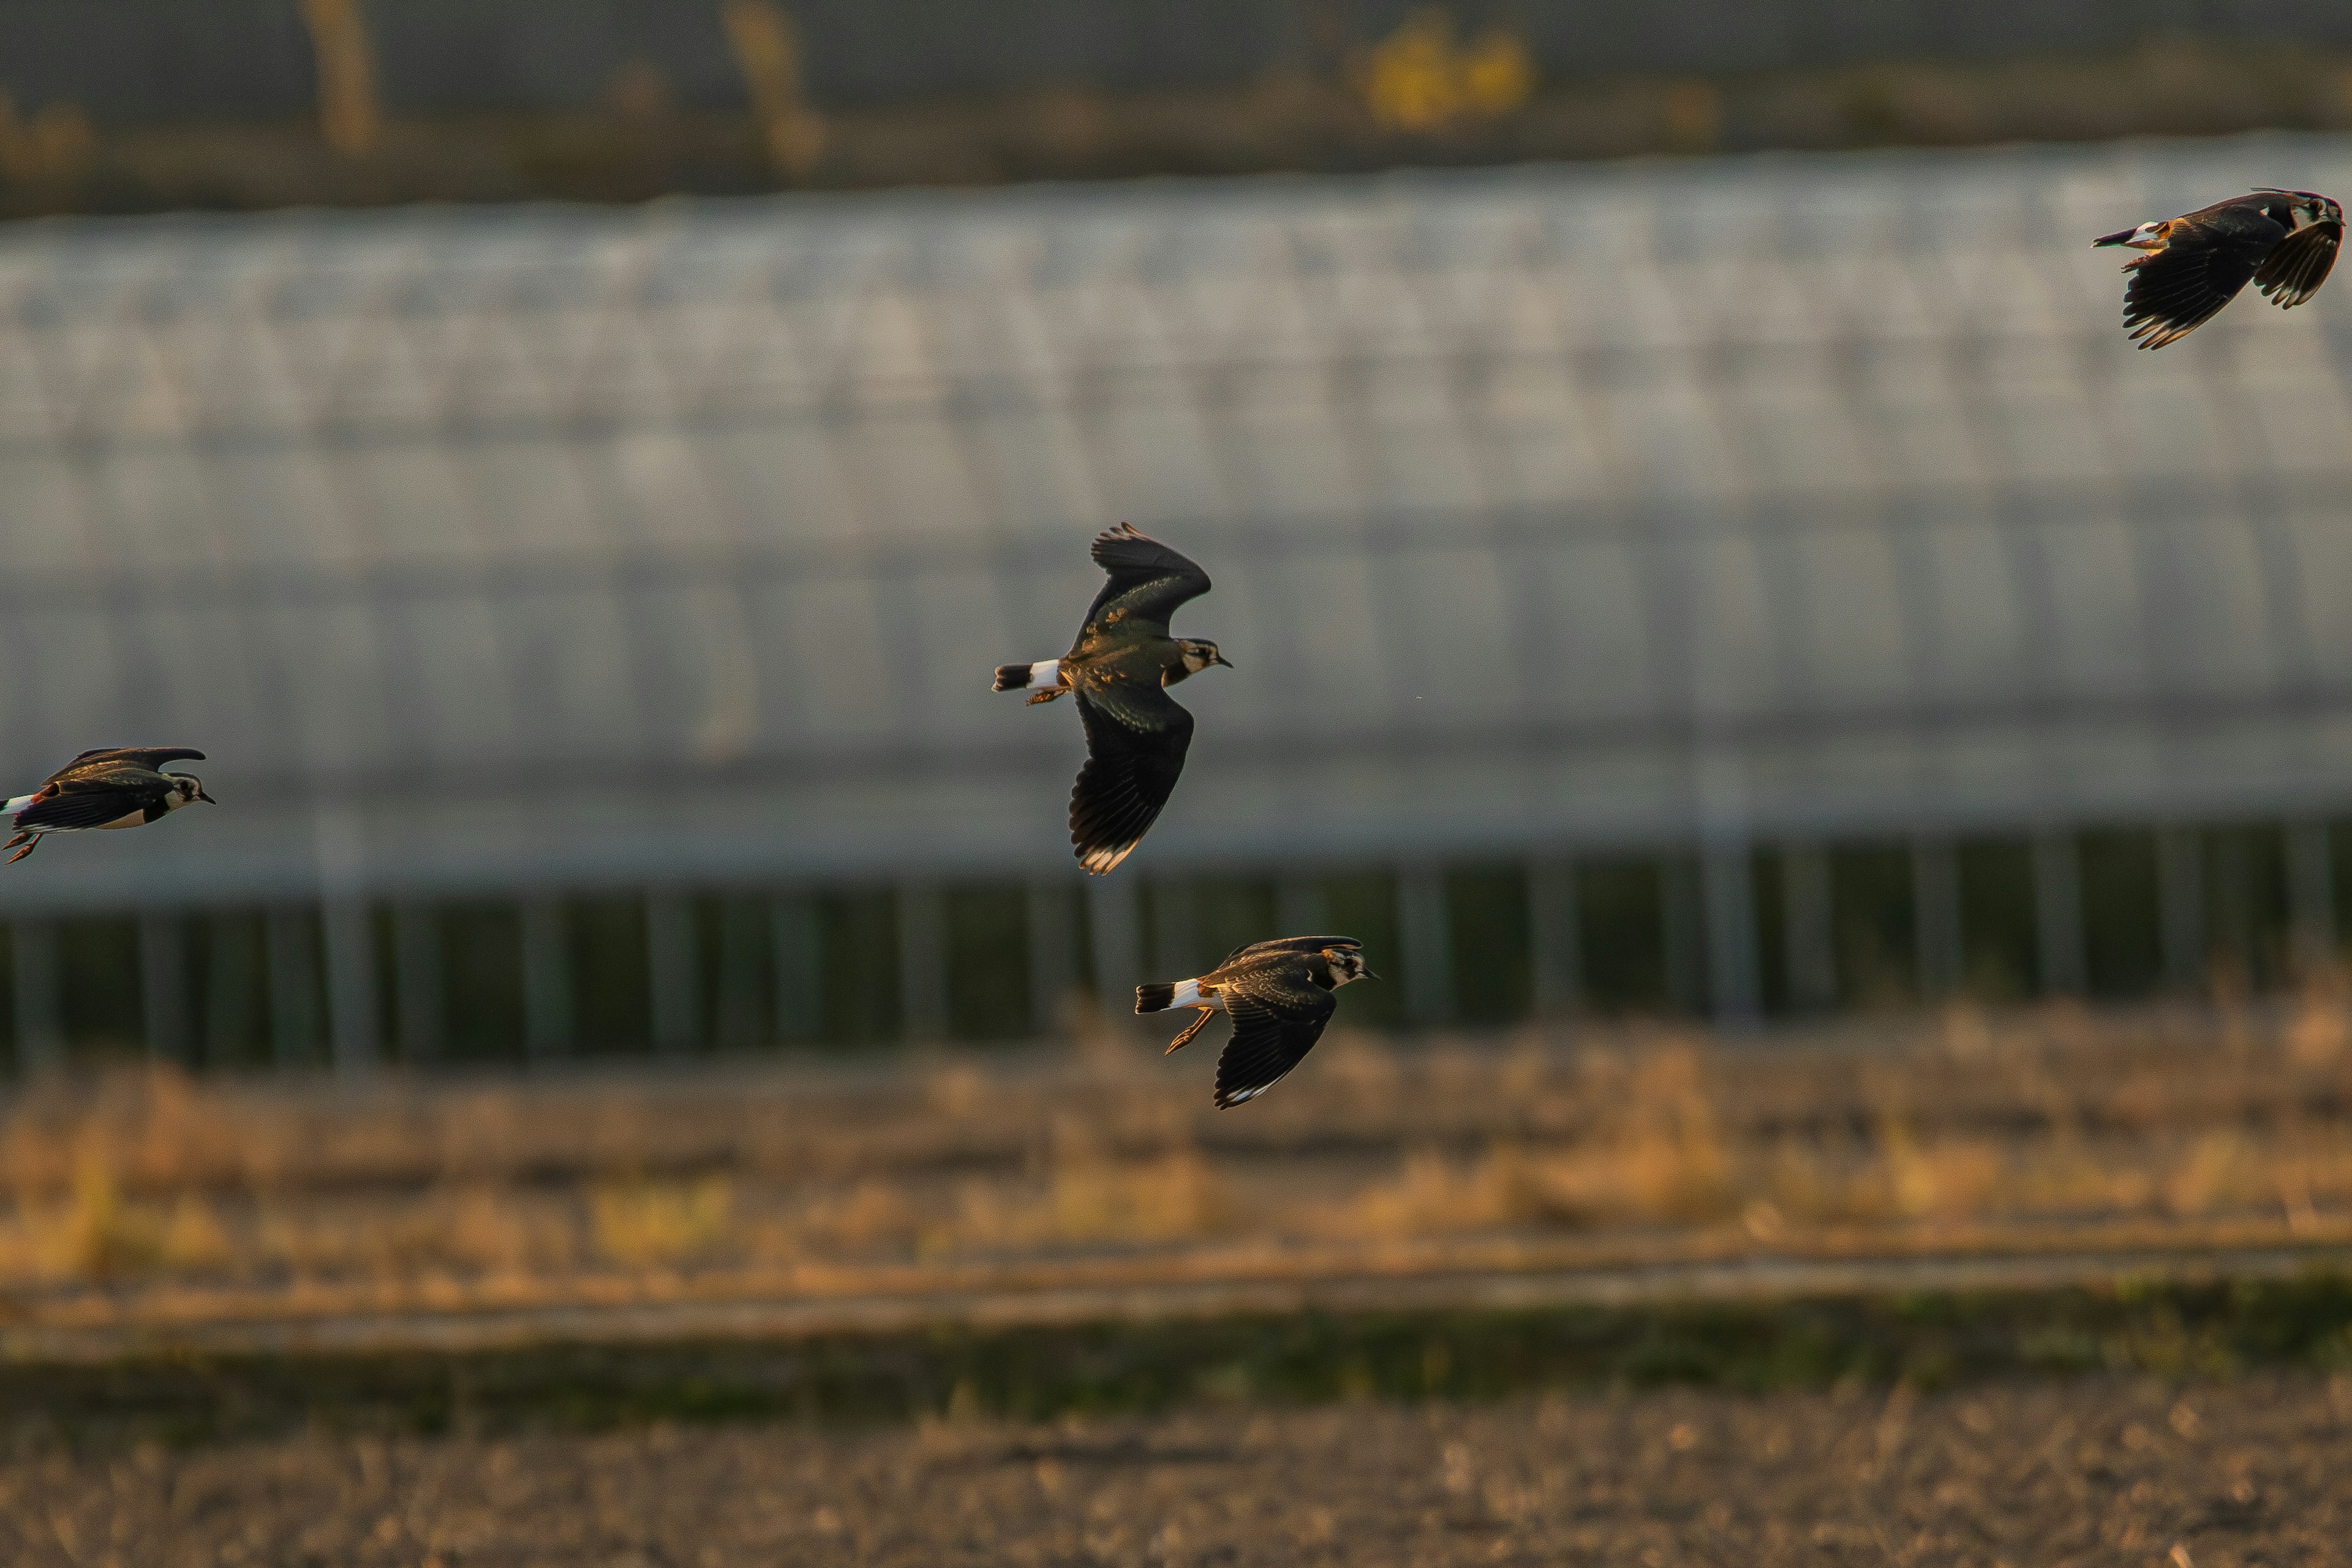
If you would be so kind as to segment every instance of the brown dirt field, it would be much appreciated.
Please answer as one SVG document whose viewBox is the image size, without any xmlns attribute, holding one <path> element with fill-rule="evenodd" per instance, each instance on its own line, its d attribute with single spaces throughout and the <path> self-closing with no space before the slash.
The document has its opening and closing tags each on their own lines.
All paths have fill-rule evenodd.
<svg viewBox="0 0 2352 1568">
<path fill-rule="evenodd" d="M 1940 1394 L 1860 1390 L 1751 1397 L 1690 1391 L 1466 1406 L 1352 1403 L 1305 1411 L 1203 1407 L 1165 1418 L 1067 1421 L 1045 1426 L 955 1421 L 843 1433 L 803 1426 L 646 1427 L 613 1435 L 396 1440 L 322 1436 L 178 1452 L 152 1447 L 97 1459 L 53 1454 L 0 1464 L 0 1557 L 27 1568 L 187 1564 L 623 1565 L 1064 1563 L 1641 1563 L 2166 1564 L 2172 1568 L 2352 1562 L 2352 1378 L 2266 1373 L 2205 1384 L 2113 1379 L 1985 1384 Z"/>
</svg>

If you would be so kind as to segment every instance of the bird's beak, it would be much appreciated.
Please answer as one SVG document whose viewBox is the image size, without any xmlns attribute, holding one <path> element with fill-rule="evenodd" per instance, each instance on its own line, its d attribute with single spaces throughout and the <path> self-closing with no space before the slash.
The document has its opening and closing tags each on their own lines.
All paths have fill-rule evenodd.
<svg viewBox="0 0 2352 1568">
<path fill-rule="evenodd" d="M 207 792 L 200 789 L 196 798 L 209 804 L 218 804 Z"/>
<path fill-rule="evenodd" d="M 1380 980 L 1383 977 L 1379 976 L 1376 973 L 1370 971 L 1368 967 L 1364 972 L 1363 977 L 1376 980 Z"/>
<path fill-rule="evenodd" d="M 1221 653 L 1213 658 L 1213 663 L 1228 668 L 1234 668 Z"/>
</svg>

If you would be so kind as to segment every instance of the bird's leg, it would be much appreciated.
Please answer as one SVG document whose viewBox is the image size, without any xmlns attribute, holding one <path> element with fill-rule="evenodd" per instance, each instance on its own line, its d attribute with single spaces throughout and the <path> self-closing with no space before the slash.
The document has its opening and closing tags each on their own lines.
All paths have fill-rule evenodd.
<svg viewBox="0 0 2352 1568">
<path fill-rule="evenodd" d="M 37 846 L 40 835 L 37 833 L 20 832 L 1 847 L 13 848 L 17 851 L 9 857 L 7 863 L 13 864 L 30 855 Z"/>
<path fill-rule="evenodd" d="M 1171 1054 L 1191 1041 L 1206 1025 L 1214 1015 L 1214 1009 L 1203 1007 L 1197 1009 L 1199 1016 L 1185 1028 L 1171 1043 L 1163 1054 Z"/>
<path fill-rule="evenodd" d="M 1027 705 L 1034 705 L 1051 701 L 1067 693 L 1068 688 L 1056 687 L 1045 689 L 1036 692 L 1026 699 Z"/>
</svg>

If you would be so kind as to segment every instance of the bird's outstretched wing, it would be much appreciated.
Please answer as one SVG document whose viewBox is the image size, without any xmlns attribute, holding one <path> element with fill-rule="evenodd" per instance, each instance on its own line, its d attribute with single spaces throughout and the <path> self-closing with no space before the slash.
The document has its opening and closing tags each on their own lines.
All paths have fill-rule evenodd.
<svg viewBox="0 0 2352 1568">
<path fill-rule="evenodd" d="M 2343 224 L 2319 221 L 2287 236 L 2270 254 L 2253 276 L 2259 290 L 2283 310 L 2308 301 L 2330 273 L 2343 237 Z"/>
<path fill-rule="evenodd" d="M 163 794 L 162 786 L 144 783 L 158 776 L 145 770 L 125 782 L 70 780 L 47 786 L 12 818 L 16 828 L 45 831 L 96 828 L 145 808 Z"/>
<path fill-rule="evenodd" d="M 154 747 L 151 748 L 109 748 L 88 751 L 79 754 L 45 782 L 56 782 L 82 773 L 91 767 L 120 763 L 158 771 L 166 763 L 176 761 L 204 761 L 206 754 L 195 749 L 181 747 Z"/>
<path fill-rule="evenodd" d="M 1303 963 L 1286 965 L 1271 973 L 1248 975 L 1225 983 L 1221 990 L 1234 1031 L 1219 1058 L 1214 1100 L 1220 1110 L 1233 1107 L 1263 1093 L 1292 1070 L 1315 1045 L 1336 1008 L 1336 994 L 1307 979 Z"/>
<path fill-rule="evenodd" d="M 1089 753 L 1072 791 L 1069 817 L 1072 841 L 1082 867 L 1097 875 L 1108 873 L 1127 857 L 1165 806 L 1181 774 L 1194 727 L 1192 716 L 1158 687 L 1107 683 L 1079 688 L 1077 699 Z"/>
<path fill-rule="evenodd" d="M 1099 633 L 1116 621 L 1141 627 L 1153 635 L 1169 636 L 1168 623 L 1178 606 L 1212 590 L 1210 579 L 1199 566 L 1182 554 L 1123 523 L 1097 535 L 1092 545 L 1092 558 L 1108 574 L 1108 581 L 1090 607 L 1085 624 L 1085 634 Z"/>
<path fill-rule="evenodd" d="M 1221 969 L 1246 956 L 1282 952 L 1313 953 L 1332 948 L 1360 950 L 1363 944 L 1356 939 L 1343 936 L 1306 936 L 1273 939 L 1245 945 L 1233 950 L 1219 965 Z"/>
<path fill-rule="evenodd" d="M 2210 320 L 2242 289 L 2286 235 L 2283 226 L 2260 212 L 2226 204 L 2170 221 L 2163 247 L 2126 265 L 2133 274 L 2125 300 L 2125 321 L 2130 336 L 2145 350 L 2164 347 Z"/>
</svg>

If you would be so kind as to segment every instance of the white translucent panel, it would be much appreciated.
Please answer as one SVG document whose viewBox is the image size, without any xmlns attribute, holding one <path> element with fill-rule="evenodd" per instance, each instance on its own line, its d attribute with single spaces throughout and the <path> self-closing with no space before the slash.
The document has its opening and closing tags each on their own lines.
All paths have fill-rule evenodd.
<svg viewBox="0 0 2352 1568">
<path fill-rule="evenodd" d="M 715 496 L 700 443 L 674 427 L 641 427 L 608 437 L 589 449 L 608 489 L 604 500 L 615 517 L 623 521 L 632 543 L 687 549 L 719 547 L 740 534 L 730 510 Z"/>
<path fill-rule="evenodd" d="M 493 307 L 454 313 L 435 321 L 411 323 L 407 334 L 412 349 L 432 357 L 434 379 L 441 387 L 440 398 L 451 417 L 485 423 L 543 425 L 569 412 L 564 372 L 533 341 L 541 324 L 518 321 Z"/>
<path fill-rule="evenodd" d="M 1775 634 L 1775 609 L 1766 594 L 1757 541 L 1736 536 L 1698 537 L 1663 546 L 1669 557 L 1665 566 L 1679 577 L 1678 594 L 1687 616 L 1686 654 L 1693 707 L 1701 719 L 1743 720 L 1759 718 L 1781 704 L 1783 658 Z"/>
<path fill-rule="evenodd" d="M 473 593 L 446 591 L 388 602 L 381 610 L 377 629 L 391 666 L 390 705 L 404 747 L 433 755 L 459 755 L 486 771 L 514 763 L 529 755 L 504 637 L 492 606 Z"/>
<path fill-rule="evenodd" d="M 1763 494 L 1851 491 L 1875 483 L 1876 468 L 1866 456 L 1852 407 L 1818 359 L 1775 349 L 1717 378 L 1713 396 L 1728 443 L 1750 488 Z"/>
<path fill-rule="evenodd" d="M 1537 507 L 1587 506 L 1612 497 L 1616 479 L 1583 399 L 1561 362 L 1546 357 L 1507 361 L 1492 367 L 1465 397 L 1465 421 L 1495 455 L 1489 468 L 1496 502 Z"/>
<path fill-rule="evenodd" d="M 2079 325 L 2079 301 L 2070 290 L 2063 295 L 2053 289 L 2052 275 L 2034 259 L 1994 236 L 1939 249 L 1934 255 L 1933 270 L 1924 274 L 1924 288 L 1950 299 L 1954 323 L 1997 341 L 2046 342 L 2073 335 Z"/>
<path fill-rule="evenodd" d="M 1009 533 L 1102 521 L 1105 509 L 1096 491 L 1085 444 L 1066 406 L 1055 405 L 1025 407 L 1009 405 L 967 413 L 963 427 L 979 493 L 994 529 Z"/>
<path fill-rule="evenodd" d="M 837 749 L 888 737 L 902 728 L 892 709 L 909 697 L 887 645 L 894 629 L 885 625 L 875 583 L 861 575 L 814 574 L 805 577 L 761 583 L 755 595 L 754 624 L 770 629 L 761 647 L 761 688 L 765 700 L 782 710 L 773 729 L 799 745 Z"/>
<path fill-rule="evenodd" d="M 1492 550 L 1408 550 L 1375 556 L 1373 568 L 1394 720 L 1416 728 L 1441 729 L 1462 722 L 1507 721 L 1519 717 L 1525 710 L 1524 672 L 1511 647 L 1511 627 L 1501 563 Z"/>
<path fill-rule="evenodd" d="M 398 725 L 389 698 L 400 670 L 377 634 L 377 610 L 363 601 L 279 598 L 269 602 L 257 616 L 270 668 L 268 679 L 282 703 L 271 718 L 292 732 L 303 764 L 310 771 L 346 773 L 412 761 L 409 738 Z"/>
<path fill-rule="evenodd" d="M 874 407 L 830 426 L 831 450 L 865 531 L 873 538 L 962 533 L 982 527 L 986 515 L 957 429 L 940 408 L 920 405 L 910 405 L 887 412 Z"/>
<path fill-rule="evenodd" d="M 1884 529 L 1866 527 L 1817 528 L 1759 540 L 1759 550 L 1776 556 L 1791 601 L 1776 606 L 1803 648 L 1802 668 L 1806 699 L 1835 707 L 1886 707 L 1917 695 L 1894 542 Z"/>
<path fill-rule="evenodd" d="M 601 491 L 601 469 L 587 459 L 578 442 L 546 436 L 486 437 L 446 443 L 437 449 L 446 469 L 448 493 L 463 511 L 463 531 L 476 551 L 486 556 L 573 557 L 607 551 L 621 534 Z"/>
<path fill-rule="evenodd" d="M 2352 473 L 2352 400 L 2347 400 L 2342 369 L 2318 335 L 2305 332 L 2260 356 L 2241 362 L 2235 383 L 2222 394 L 2233 399 L 2236 428 L 2246 434 L 2242 460 L 2250 465 L 2265 464 L 2289 471 L 2336 476 Z"/>
<path fill-rule="evenodd" d="M 1315 606 L 1315 613 L 1278 630 L 1295 663 L 1285 672 L 1293 712 L 1318 730 L 1344 733 L 1386 723 L 1395 710 L 1394 692 L 1411 690 L 1412 677 L 1398 648 L 1385 636 L 1389 605 L 1373 586 L 1371 563 L 1340 534 L 1319 535 L 1314 549 L 1274 554 L 1256 568 L 1261 592 L 1276 604 Z M 1251 643 L 1247 629 L 1210 613 L 1213 599 L 1202 606 L 1202 624 L 1216 620 L 1221 647 L 1230 646 L 1237 664 Z"/>
<path fill-rule="evenodd" d="M 1986 487 L 2001 466 L 1991 431 L 1980 428 L 1977 410 L 1982 405 L 1939 354 L 1918 355 L 1900 351 L 1872 354 L 1854 366 L 1853 415 L 1864 432 L 1865 456 L 1873 470 L 1888 485 L 1916 488 L 1942 495 Z"/>
<path fill-rule="evenodd" d="M 719 514 L 730 520 L 739 538 L 761 543 L 804 542 L 822 545 L 852 540 L 861 535 L 860 507 L 835 455 L 832 426 L 818 419 L 786 415 L 772 425 L 705 430 L 695 436 Z"/>
<path fill-rule="evenodd" d="M 2151 548 L 2168 547 L 2170 586 L 2158 650 L 2172 682 L 2190 691 L 2243 695 L 2260 691 L 2288 672 L 2280 668 L 2284 629 L 2273 624 L 2266 573 L 2254 527 L 2224 513 L 2164 527 L 2143 523 Z"/>
<path fill-rule="evenodd" d="M 1195 390 L 1181 373 L 1139 372 L 1119 376 L 1091 402 L 1084 403 L 1074 412 L 1094 461 L 1095 482 L 1108 510 L 1123 519 L 1222 515 L 1228 506 Z"/>
<path fill-rule="evenodd" d="M 1437 366 L 1425 362 L 1388 367 L 1349 380 L 1370 460 L 1366 499 L 1379 506 L 1442 510 L 1475 508 L 1486 499 L 1486 488 L 1478 458 L 1461 426 L 1454 380 Z"/>
<path fill-rule="evenodd" d="M 1993 521 L 1969 521 L 1919 526 L 1927 590 L 1933 596 L 1935 619 L 1918 631 L 1928 647 L 1943 700 L 1976 708 L 2036 689 L 2042 672 L 2036 670 L 2033 638 L 2038 626 L 2028 585 L 2020 581 L 2020 550 L 2013 528 Z"/>
<path fill-rule="evenodd" d="M 2326 679 L 2340 681 L 2346 671 L 2352 671 L 2352 501 L 2293 507 L 2275 521 L 2292 561 L 2290 582 L 2294 597 L 2294 605 L 2315 667 Z"/>
<path fill-rule="evenodd" d="M 218 500 L 210 494 L 211 466 L 193 447 L 178 442 L 151 441 L 129 445 L 85 468 L 92 538 L 100 554 L 119 564 L 165 570 L 232 565 L 245 554 L 244 541 L 224 535 Z"/>
<path fill-rule="evenodd" d="M 1624 540 L 1595 536 L 1572 542 L 1545 542 L 1533 547 L 1513 568 L 1530 597 L 1551 613 L 1538 623 L 1544 660 L 1541 678 L 1531 681 L 1530 700 L 1541 710 L 1584 721 L 1638 721 L 1654 717 L 1675 700 L 1654 666 L 1654 631 L 1648 613 L 1651 595 L 1643 554 Z"/>
<path fill-rule="evenodd" d="M 1723 438 L 1701 377 L 1676 358 L 1652 364 L 1641 380 L 1613 378 L 1588 384 L 1591 405 L 1603 416 L 1610 447 L 1622 466 L 1623 486 L 1644 498 L 1662 500 L 1698 499 L 1719 502 L 1743 493 L 1743 477 Z"/>
<path fill-rule="evenodd" d="M 609 584 L 581 587 L 566 574 L 527 577 L 488 604 L 496 619 L 504 690 L 510 695 L 520 749 L 530 756 L 577 762 L 645 751 L 653 710 L 666 701 L 667 693 L 647 689 L 639 658 L 637 628 L 627 603 Z"/>
<path fill-rule="evenodd" d="M 2111 485 L 2117 478 L 2106 437 L 2105 420 L 2065 350 L 2056 345 L 2014 342 L 2003 346 L 1985 369 L 1999 393 L 1975 401 L 1984 412 L 1987 439 L 1996 460 L 2014 479 Z"/>
<path fill-rule="evenodd" d="M 89 567 L 103 560 L 101 541 L 92 533 L 92 466 L 45 448 L 0 443 L 0 531 L 13 575 L 23 576 Z"/>
<path fill-rule="evenodd" d="M 251 563 L 266 566 L 292 563 L 347 562 L 359 556 L 362 537 L 354 521 L 341 459 L 347 454 L 330 448 L 300 447 L 277 452 L 233 445 L 212 453 L 206 489 L 224 523 L 233 529 L 234 551 Z"/>
<path fill-rule="evenodd" d="M 1745 247 L 1725 253 L 1707 254 L 1661 267 L 1661 280 L 1685 315 L 1693 340 L 1747 345 L 1808 345 L 1820 342 L 1822 327 L 1790 265 Z"/>
<path fill-rule="evenodd" d="M 2052 695 L 2116 697 L 2145 693 L 2154 683 L 2145 589 L 2147 566 L 2128 525 L 2109 516 L 2091 514 L 2041 525 L 2033 535 L 2033 553 L 2041 562 L 2043 579 L 2040 591 L 2051 611 L 2047 630 L 2053 663 L 2035 677 L 2037 690 Z"/>
<path fill-rule="evenodd" d="M 1237 515 L 1258 518 L 1350 510 L 1362 504 L 1364 479 L 1357 451 L 1358 438 L 1333 401 L 1328 374 L 1320 368 L 1239 367 L 1215 381 L 1213 446 Z"/>
<path fill-rule="evenodd" d="M 890 575 L 877 587 L 879 608 L 888 628 L 896 699 L 890 715 L 904 732 L 961 736 L 982 740 L 1001 732 L 1001 705 L 988 701 L 994 667 L 1016 660 L 1017 652 L 995 653 L 1016 643 L 999 578 L 976 563 L 958 567 Z M 1074 626 L 1086 601 L 1070 607 Z M 1039 657 L 1053 657 L 1058 647 Z"/>
<path fill-rule="evenodd" d="M 2139 482 L 2199 480 L 2216 485 L 2226 484 L 2238 468 L 2228 426 L 2230 412 L 2221 405 L 2221 395 L 2186 364 L 2151 367 L 2116 389 L 2116 400 L 2105 405 L 2107 437 L 2122 473 Z"/>
<path fill-rule="evenodd" d="M 474 534 L 474 501 L 464 490 L 443 447 L 418 443 L 353 446 L 341 453 L 336 469 L 343 503 L 341 514 L 352 520 L 352 552 L 362 561 L 470 561 L 480 553 Z"/>
</svg>

